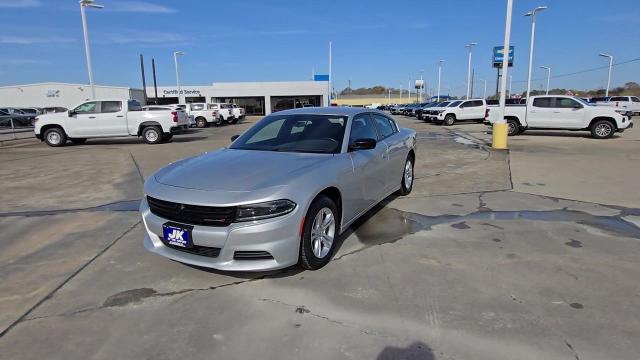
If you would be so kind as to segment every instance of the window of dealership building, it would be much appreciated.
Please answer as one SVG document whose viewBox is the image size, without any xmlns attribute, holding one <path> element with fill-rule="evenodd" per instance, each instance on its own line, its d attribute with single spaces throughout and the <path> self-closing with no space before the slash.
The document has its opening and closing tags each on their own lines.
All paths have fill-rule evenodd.
<svg viewBox="0 0 640 360">
<path fill-rule="evenodd" d="M 308 106 L 328 106 L 327 95 L 328 85 L 326 81 L 292 81 L 288 82 L 241 82 L 215 83 L 210 86 L 180 86 L 185 102 L 233 103 L 241 107 L 245 108 L 247 115 L 265 115 L 277 111 Z M 157 88 L 157 98 L 155 87 L 147 87 L 148 103 L 169 104 L 178 104 L 178 91 L 176 86 L 163 86 Z"/>
</svg>

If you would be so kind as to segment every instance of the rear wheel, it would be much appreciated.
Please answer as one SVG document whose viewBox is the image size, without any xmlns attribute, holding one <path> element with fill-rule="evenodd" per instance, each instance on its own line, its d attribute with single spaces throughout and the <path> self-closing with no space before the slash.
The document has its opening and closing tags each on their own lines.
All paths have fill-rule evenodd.
<svg viewBox="0 0 640 360">
<path fill-rule="evenodd" d="M 614 134 L 615 130 L 613 123 L 607 120 L 600 120 L 593 123 L 591 127 L 591 134 L 593 138 L 600 139 L 605 139 L 610 137 Z"/>
<path fill-rule="evenodd" d="M 507 120 L 508 132 L 508 136 L 514 136 L 519 134 L 521 130 L 520 129 L 520 125 L 517 120 L 509 119 Z"/>
<path fill-rule="evenodd" d="M 454 124 L 456 120 L 455 115 L 451 114 L 449 114 L 445 116 L 444 123 L 445 126 L 450 126 L 454 125 Z"/>
<path fill-rule="evenodd" d="M 199 117 L 195 119 L 196 123 L 196 127 L 201 128 L 205 128 L 207 126 L 207 122 L 205 118 L 201 117 Z"/>
<path fill-rule="evenodd" d="M 149 126 L 145 128 L 144 128 L 142 132 L 142 136 L 146 143 L 151 144 L 157 144 L 161 142 L 163 138 L 162 130 L 159 127 L 155 126 Z"/>
<path fill-rule="evenodd" d="M 401 187 L 398 192 L 400 196 L 408 195 L 412 190 L 414 179 L 414 160 L 412 156 L 408 156 L 406 160 L 402 178 L 401 183 Z"/>
<path fill-rule="evenodd" d="M 51 128 L 46 130 L 44 134 L 44 140 L 47 145 L 54 147 L 60 147 L 65 145 L 67 138 L 66 134 L 62 128 L 54 127 L 56 128 Z"/>
<path fill-rule="evenodd" d="M 313 201 L 305 217 L 300 250 L 300 265 L 304 268 L 310 270 L 316 270 L 326 265 L 330 260 L 336 244 L 340 226 L 337 206 L 329 197 L 321 195 Z"/>
</svg>

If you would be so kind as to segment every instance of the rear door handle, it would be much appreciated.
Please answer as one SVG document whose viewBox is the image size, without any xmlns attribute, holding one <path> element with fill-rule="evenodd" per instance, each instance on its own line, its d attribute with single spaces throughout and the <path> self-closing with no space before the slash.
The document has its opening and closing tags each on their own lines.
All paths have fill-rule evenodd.
<svg viewBox="0 0 640 360">
<path fill-rule="evenodd" d="M 89 116 L 89 119 L 94 119 L 97 117 L 93 116 Z"/>
<path fill-rule="evenodd" d="M 121 118 L 125 117 L 122 115 L 117 115 L 116 117 Z"/>
</svg>

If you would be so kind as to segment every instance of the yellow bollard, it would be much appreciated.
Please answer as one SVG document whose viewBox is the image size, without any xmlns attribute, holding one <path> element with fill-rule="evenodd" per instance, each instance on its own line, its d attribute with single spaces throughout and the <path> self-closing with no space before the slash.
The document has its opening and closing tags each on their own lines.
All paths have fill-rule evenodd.
<svg viewBox="0 0 640 360">
<path fill-rule="evenodd" d="M 492 132 L 492 148 L 496 150 L 502 150 L 507 149 L 508 125 L 507 123 L 494 123 L 492 127 L 493 131 Z"/>
</svg>

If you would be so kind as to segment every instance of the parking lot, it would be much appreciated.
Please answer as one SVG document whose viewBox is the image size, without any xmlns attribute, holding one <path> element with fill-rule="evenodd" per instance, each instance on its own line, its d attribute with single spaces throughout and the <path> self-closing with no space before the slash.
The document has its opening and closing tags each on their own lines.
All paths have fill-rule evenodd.
<svg viewBox="0 0 640 360">
<path fill-rule="evenodd" d="M 510 139 L 510 151 L 493 151 L 486 144 L 491 135 L 485 125 L 460 123 L 448 128 L 396 115 L 399 125 L 416 129 L 419 138 L 414 190 L 408 197 L 390 197 L 349 229 L 331 263 L 318 271 L 304 271 L 296 267 L 270 273 L 225 273 L 189 266 L 146 252 L 142 247 L 143 229 L 137 209 L 144 179 L 159 168 L 175 160 L 228 145 L 230 137 L 248 128 L 259 118 L 249 117 L 241 124 L 191 130 L 168 143 L 150 146 L 133 137 L 124 139 L 90 140 L 85 144 L 52 149 L 36 140 L 22 140 L 0 149 L 2 251 L 0 255 L 0 359 L 240 359 L 255 358 L 300 359 L 636 359 L 640 353 L 640 266 L 640 193 L 639 188 L 640 130 L 634 129 L 606 140 L 591 139 L 586 132 L 530 132 Z"/>
</svg>

